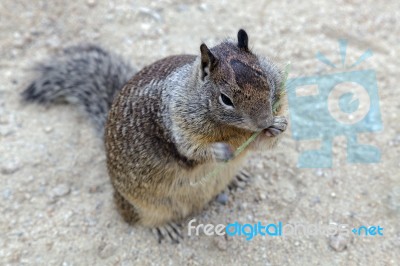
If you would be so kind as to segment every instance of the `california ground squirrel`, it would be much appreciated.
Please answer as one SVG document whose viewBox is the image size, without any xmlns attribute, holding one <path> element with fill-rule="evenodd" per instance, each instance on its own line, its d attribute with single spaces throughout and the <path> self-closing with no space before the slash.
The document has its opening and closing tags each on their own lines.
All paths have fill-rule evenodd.
<svg viewBox="0 0 400 266">
<path fill-rule="evenodd" d="M 175 223 L 201 211 L 207 203 L 230 184 L 241 167 L 249 150 L 263 150 L 274 145 L 278 135 L 286 129 L 285 106 L 286 99 L 283 87 L 283 74 L 272 62 L 253 53 L 248 46 L 248 34 L 243 30 L 238 30 L 237 41 L 227 40 L 210 49 L 203 43 L 200 47 L 200 55 L 180 55 L 164 58 L 144 68 L 136 74 L 133 68 L 121 58 L 96 46 L 80 46 L 68 49 L 60 56 L 37 67 L 41 75 L 22 93 L 25 100 L 43 103 L 65 100 L 83 107 L 102 133 L 106 119 L 104 135 L 109 176 L 115 189 L 115 198 L 121 213 L 126 221 L 157 229 L 160 236 L 165 234 L 176 240 L 175 235 L 180 235 Z M 261 132 L 245 151 L 234 155 L 235 151 L 256 132 Z M 226 162 L 226 168 L 207 178 L 221 162 Z"/>
</svg>

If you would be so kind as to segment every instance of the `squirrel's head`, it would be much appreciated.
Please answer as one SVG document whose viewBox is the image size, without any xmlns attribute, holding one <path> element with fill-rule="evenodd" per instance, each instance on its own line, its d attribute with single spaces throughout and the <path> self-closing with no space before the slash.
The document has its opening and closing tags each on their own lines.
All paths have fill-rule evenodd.
<svg viewBox="0 0 400 266">
<path fill-rule="evenodd" d="M 201 69 L 199 78 L 202 85 L 202 89 L 206 94 L 211 95 L 209 102 L 210 113 L 216 122 L 252 131 L 259 131 L 271 126 L 274 114 L 273 109 L 274 104 L 280 100 L 280 87 L 282 82 L 282 75 L 278 68 L 271 62 L 252 53 L 248 46 L 248 34 L 242 29 L 238 31 L 237 42 L 226 41 L 210 49 L 204 43 L 200 46 L 201 56 Z"/>
</svg>

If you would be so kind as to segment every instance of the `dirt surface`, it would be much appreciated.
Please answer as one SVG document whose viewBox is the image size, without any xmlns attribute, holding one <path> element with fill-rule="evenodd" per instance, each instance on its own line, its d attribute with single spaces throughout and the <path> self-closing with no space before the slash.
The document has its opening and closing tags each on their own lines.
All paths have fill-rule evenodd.
<svg viewBox="0 0 400 266">
<path fill-rule="evenodd" d="M 155 265 L 159 264 L 218 265 L 230 264 L 245 265 L 400 265 L 400 122 L 399 113 L 400 1 L 302 1 L 209 1 L 97 1 L 37 1 L 1 0 L 0 8 L 0 264 L 65 265 Z M 333 167 L 329 169 L 304 169 L 295 167 L 300 153 L 307 148 L 304 143 L 293 140 L 290 129 L 277 149 L 253 155 L 247 167 L 254 177 L 248 187 L 230 196 L 226 206 L 214 203 L 197 218 L 198 223 L 225 224 L 236 221 L 243 223 L 262 223 L 347 224 L 351 227 L 379 225 L 384 228 L 384 236 L 330 236 L 256 237 L 250 241 L 238 236 L 225 238 L 220 236 L 187 236 L 180 245 L 158 244 L 152 234 L 143 228 L 131 227 L 124 223 L 114 208 L 111 187 L 106 171 L 103 144 L 97 137 L 88 119 L 72 106 L 59 105 L 49 108 L 21 103 L 19 94 L 34 77 L 28 68 L 58 50 L 77 43 L 90 42 L 100 44 L 123 55 L 139 68 L 167 55 L 183 53 L 198 53 L 200 43 L 214 44 L 226 37 L 234 37 L 239 28 L 245 28 L 250 36 L 250 45 L 259 53 L 273 58 L 283 66 L 289 61 L 293 62 L 290 77 L 307 76 L 334 71 L 314 58 L 319 50 L 335 63 L 340 65 L 338 38 L 347 38 L 349 47 L 347 61 L 354 62 L 369 47 L 375 54 L 356 69 L 375 69 L 379 89 L 380 107 L 384 129 L 380 132 L 363 134 L 360 141 L 379 147 L 382 153 L 381 162 L 376 164 L 350 164 L 346 162 L 346 138 L 334 138 Z"/>
</svg>

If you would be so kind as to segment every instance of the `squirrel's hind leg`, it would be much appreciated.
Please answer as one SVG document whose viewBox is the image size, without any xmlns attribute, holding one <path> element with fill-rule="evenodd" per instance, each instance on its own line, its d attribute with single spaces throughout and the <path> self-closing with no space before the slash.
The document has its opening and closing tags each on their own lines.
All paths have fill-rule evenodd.
<svg viewBox="0 0 400 266">
<path fill-rule="evenodd" d="M 139 216 L 132 205 L 115 189 L 114 190 L 114 200 L 117 207 L 118 211 L 122 217 L 128 224 L 132 225 L 136 224 L 139 220 L 140 218 Z"/>
<path fill-rule="evenodd" d="M 228 202 L 229 198 L 229 194 L 233 193 L 234 192 L 240 188 L 241 189 L 245 188 L 251 181 L 252 177 L 250 173 L 245 170 L 241 170 L 233 179 L 226 189 L 217 195 L 216 200 L 219 203 L 224 205 Z"/>
<path fill-rule="evenodd" d="M 159 243 L 165 240 L 174 243 L 179 243 L 183 238 L 182 229 L 182 225 L 175 223 L 170 222 L 163 226 L 152 228 L 151 231 L 156 237 Z M 114 200 L 117 207 L 118 211 L 124 220 L 126 222 L 131 225 L 135 225 L 139 222 L 140 218 L 137 212 L 133 206 L 114 188 Z"/>
</svg>

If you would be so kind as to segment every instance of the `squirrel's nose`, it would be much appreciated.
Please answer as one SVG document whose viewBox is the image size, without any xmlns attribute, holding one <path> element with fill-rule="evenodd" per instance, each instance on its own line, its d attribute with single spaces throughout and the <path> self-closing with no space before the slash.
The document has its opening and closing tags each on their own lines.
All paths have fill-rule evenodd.
<svg viewBox="0 0 400 266">
<path fill-rule="evenodd" d="M 273 116 L 269 116 L 267 117 L 263 117 L 258 119 L 257 124 L 257 126 L 260 130 L 268 128 L 273 124 Z"/>
</svg>

